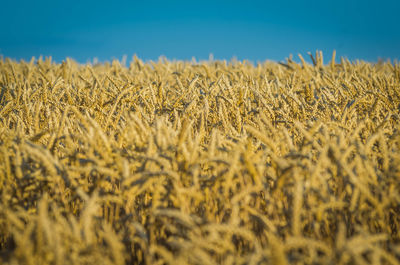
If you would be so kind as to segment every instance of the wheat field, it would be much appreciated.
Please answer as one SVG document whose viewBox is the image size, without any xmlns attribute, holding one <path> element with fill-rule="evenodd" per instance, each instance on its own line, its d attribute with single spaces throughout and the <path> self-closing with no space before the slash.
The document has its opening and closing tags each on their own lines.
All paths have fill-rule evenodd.
<svg viewBox="0 0 400 265">
<path fill-rule="evenodd" d="M 6 58 L 0 61 L 0 264 L 285 264 L 400 264 L 400 64 L 389 62 L 368 63 L 341 58 L 337 64 L 334 57 L 324 64 L 322 53 L 317 51 L 308 64 L 300 55 L 301 62 L 297 63 L 290 58 L 283 63 L 267 62 L 254 65 L 246 61 L 171 61 L 161 58 L 155 62 L 144 62 L 136 57 L 127 65 L 116 60 L 109 63 L 79 64 L 69 58 L 61 63 L 52 62 L 51 58 L 17 62 Z"/>
</svg>

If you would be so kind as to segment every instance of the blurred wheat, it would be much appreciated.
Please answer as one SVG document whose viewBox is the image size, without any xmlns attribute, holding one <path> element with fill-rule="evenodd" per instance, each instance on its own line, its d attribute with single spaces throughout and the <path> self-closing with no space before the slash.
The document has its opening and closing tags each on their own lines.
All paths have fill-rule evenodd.
<svg viewBox="0 0 400 265">
<path fill-rule="evenodd" d="M 323 64 L 322 53 L 317 52 L 309 65 L 300 55 L 301 65 L 290 59 L 283 63 L 268 62 L 254 66 L 246 61 L 171 62 L 164 59 L 154 62 L 145 63 L 135 57 L 127 68 L 118 62 L 82 65 L 68 59 L 61 64 L 53 63 L 50 58 L 18 63 L 7 59 L 0 62 L 0 264 L 400 264 L 400 64 L 387 62 L 370 63 L 341 59 L 340 63 Z"/>
</svg>

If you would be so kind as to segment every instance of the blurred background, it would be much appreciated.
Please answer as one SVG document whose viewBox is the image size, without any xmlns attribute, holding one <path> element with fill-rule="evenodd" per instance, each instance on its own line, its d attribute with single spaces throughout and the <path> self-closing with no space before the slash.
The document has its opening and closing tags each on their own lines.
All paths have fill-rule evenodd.
<svg viewBox="0 0 400 265">
<path fill-rule="evenodd" d="M 69 56 L 81 63 L 92 62 L 96 58 L 100 61 L 121 60 L 125 54 L 129 62 L 134 54 L 144 60 L 156 60 L 161 56 L 165 56 L 169 59 L 199 60 L 208 59 L 211 53 L 217 59 L 247 59 L 254 63 L 267 60 L 282 61 L 292 53 L 297 62 L 299 53 L 308 58 L 307 53 L 322 50 L 327 62 L 335 49 L 338 57 L 342 56 L 353 60 L 357 59 L 375 62 L 379 59 L 399 60 L 400 56 L 400 0 L 363 1 L 349 0 L 304 1 L 286 0 L 264 1 L 209 1 L 205 0 L 201 1 L 110 1 L 92 0 L 86 1 L 2 0 L 0 4 L 0 56 L 28 60 L 33 56 L 52 56 L 57 63 Z"/>
</svg>

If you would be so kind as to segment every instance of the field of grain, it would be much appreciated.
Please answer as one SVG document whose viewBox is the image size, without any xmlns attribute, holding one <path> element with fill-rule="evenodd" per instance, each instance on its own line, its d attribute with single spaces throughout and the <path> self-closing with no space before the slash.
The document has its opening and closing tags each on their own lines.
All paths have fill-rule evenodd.
<svg viewBox="0 0 400 265">
<path fill-rule="evenodd" d="M 281 264 L 400 264 L 400 64 L 388 62 L 369 63 L 345 60 L 323 62 L 322 54 L 317 52 L 307 64 L 300 55 L 301 64 L 288 59 L 285 63 L 267 62 L 255 65 L 244 61 L 168 61 L 162 58 L 156 62 L 144 62 L 135 57 L 127 66 L 118 61 L 99 64 L 80 64 L 68 59 L 61 63 L 53 63 L 50 58 L 17 62 L 7 59 L 0 59 L 0 264 Z"/>
</svg>

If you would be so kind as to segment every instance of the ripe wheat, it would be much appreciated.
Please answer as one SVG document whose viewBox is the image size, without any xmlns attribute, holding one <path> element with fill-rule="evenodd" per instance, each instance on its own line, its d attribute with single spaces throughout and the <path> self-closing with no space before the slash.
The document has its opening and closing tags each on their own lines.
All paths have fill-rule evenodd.
<svg viewBox="0 0 400 265">
<path fill-rule="evenodd" d="M 7 59 L 0 60 L 0 264 L 400 264 L 400 64 L 387 62 L 369 63 L 343 59 L 324 64 L 322 54 L 318 51 L 309 65 L 300 55 L 301 65 L 289 59 L 284 63 L 266 62 L 255 66 L 245 61 L 171 62 L 161 58 L 158 62 L 145 63 L 135 57 L 127 68 L 118 62 L 82 65 L 68 59 L 61 64 L 53 63 L 50 58 L 17 62 Z"/>
</svg>

